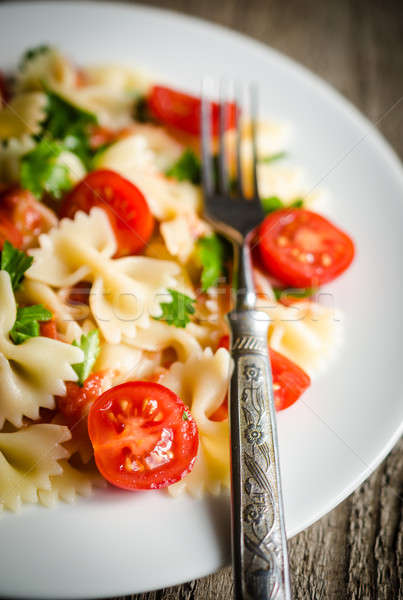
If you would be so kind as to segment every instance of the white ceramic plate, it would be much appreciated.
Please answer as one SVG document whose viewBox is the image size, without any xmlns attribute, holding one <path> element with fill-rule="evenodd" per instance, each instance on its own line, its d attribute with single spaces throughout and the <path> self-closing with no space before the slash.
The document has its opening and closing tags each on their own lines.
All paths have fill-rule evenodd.
<svg viewBox="0 0 403 600">
<path fill-rule="evenodd" d="M 279 433 L 288 536 L 293 536 L 333 508 L 366 478 L 398 439 L 403 419 L 401 360 L 401 342 L 403 338 L 401 258 L 403 254 L 403 178 L 400 163 L 382 138 L 352 106 L 306 70 L 266 47 L 222 28 L 164 11 L 132 6 L 58 3 L 2 5 L 0 9 L 0 52 L 2 68 L 13 68 L 22 50 L 42 42 L 57 44 L 79 62 L 117 61 L 149 67 L 177 85 L 198 91 L 201 76 L 208 73 L 216 77 L 223 74 L 246 81 L 259 81 L 265 114 L 291 121 L 296 127 L 291 159 L 306 168 L 314 184 L 320 182 L 332 191 L 335 219 L 353 235 L 359 252 L 351 270 L 330 288 L 337 306 L 344 311 L 346 338 L 340 357 L 295 406 L 279 415 Z M 0 522 L 0 595 L 13 597 L 72 598 L 120 595 L 163 587 L 208 574 L 229 560 L 228 498 L 197 501 L 186 498 L 173 500 L 160 493 L 128 493 L 110 489 L 72 506 L 61 505 L 52 511 L 35 506 L 24 508 L 20 515 L 5 515 Z"/>
</svg>

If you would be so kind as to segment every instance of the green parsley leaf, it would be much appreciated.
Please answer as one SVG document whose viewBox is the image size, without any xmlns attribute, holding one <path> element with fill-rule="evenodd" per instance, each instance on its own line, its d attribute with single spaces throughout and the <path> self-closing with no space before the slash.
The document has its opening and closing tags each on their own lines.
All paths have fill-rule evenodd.
<svg viewBox="0 0 403 600">
<path fill-rule="evenodd" d="M 167 177 L 172 177 L 180 181 L 189 181 L 195 184 L 199 184 L 201 180 L 201 166 L 199 158 L 196 155 L 191 149 L 186 149 L 176 163 L 169 168 L 166 172 Z"/>
<path fill-rule="evenodd" d="M 188 421 L 189 419 L 188 413 L 187 413 L 185 409 L 182 414 L 182 420 L 184 421 Z"/>
<path fill-rule="evenodd" d="M 288 208 L 303 208 L 304 204 L 304 202 L 303 198 L 296 198 L 292 203 L 288 205 Z"/>
<path fill-rule="evenodd" d="M 22 157 L 21 164 L 21 184 L 23 188 L 28 189 L 38 198 L 42 197 L 45 192 L 57 199 L 61 197 L 63 193 L 71 188 L 72 184 L 67 166 L 56 162 L 60 155 L 65 149 L 59 142 L 42 139 L 33 149 Z"/>
<path fill-rule="evenodd" d="M 314 287 L 295 289 L 286 289 L 277 287 L 273 287 L 273 290 L 276 300 L 279 301 L 283 298 L 284 299 L 294 299 L 298 300 L 299 299 L 310 298 L 316 294 L 319 289 Z"/>
<path fill-rule="evenodd" d="M 52 313 L 43 306 L 42 304 L 25 307 L 18 307 L 17 310 L 16 320 L 9 334 L 13 342 L 18 345 L 31 338 L 39 336 L 40 332 L 39 322 L 48 321 L 52 318 Z"/>
<path fill-rule="evenodd" d="M 276 196 L 270 196 L 272 197 L 262 198 L 261 201 L 262 207 L 265 214 L 270 214 L 270 213 L 280 209 L 284 208 L 284 205 L 282 201 Z"/>
<path fill-rule="evenodd" d="M 276 196 L 271 196 L 273 197 L 262 198 L 261 202 L 263 210 L 266 215 L 278 210 L 285 208 L 303 208 L 304 204 L 304 200 L 301 198 L 297 198 L 291 203 L 286 205 L 281 199 Z"/>
<path fill-rule="evenodd" d="M 146 96 L 141 96 L 137 101 L 134 106 L 134 116 L 133 114 L 135 120 L 141 123 L 145 123 L 153 120 L 148 107 L 148 101 Z"/>
<path fill-rule="evenodd" d="M 283 159 L 288 154 L 285 152 L 280 152 L 264 157 L 259 161 L 267 164 L 270 163 Z"/>
<path fill-rule="evenodd" d="M 78 376 L 78 382 L 81 387 L 90 374 L 98 356 L 100 351 L 99 331 L 95 328 L 86 335 L 82 335 L 79 342 L 73 340 L 73 345 L 82 349 L 84 353 L 84 358 L 83 362 L 72 365 Z"/>
<path fill-rule="evenodd" d="M 89 126 L 97 123 L 97 119 L 95 115 L 72 104 L 54 92 L 47 91 L 48 100 L 47 111 L 47 117 L 43 125 L 44 134 L 48 137 L 62 141 L 64 147 L 77 155 L 83 162 L 87 168 L 91 168 L 91 161 L 92 153 L 89 142 L 88 130 Z"/>
<path fill-rule="evenodd" d="M 19 68 L 22 69 L 26 66 L 26 63 L 35 58 L 39 55 L 47 52 L 51 49 L 49 45 L 43 44 L 42 44 L 35 47 L 29 49 L 23 54 L 19 64 Z"/>
<path fill-rule="evenodd" d="M 161 320 L 166 322 L 170 325 L 173 325 L 179 328 L 185 328 L 190 321 L 189 315 L 193 315 L 195 312 L 194 304 L 195 300 L 184 294 L 172 289 L 167 290 L 171 296 L 171 302 L 161 302 L 160 306 L 162 310 L 162 315 L 158 317 L 154 317 L 155 320 Z"/>
<path fill-rule="evenodd" d="M 9 272 L 12 288 L 15 291 L 20 287 L 24 274 L 29 268 L 33 261 L 33 257 L 28 256 L 25 252 L 19 250 L 13 246 L 10 242 L 6 241 L 4 244 L 1 254 L 1 261 L 0 266 L 1 270 Z"/>
<path fill-rule="evenodd" d="M 221 237 L 216 234 L 212 234 L 211 236 L 205 237 L 198 240 L 197 245 L 197 250 L 200 261 L 203 267 L 201 277 L 202 291 L 204 292 L 212 286 L 216 284 L 217 281 L 222 274 L 224 269 L 224 263 L 228 255 L 226 244 Z"/>
</svg>

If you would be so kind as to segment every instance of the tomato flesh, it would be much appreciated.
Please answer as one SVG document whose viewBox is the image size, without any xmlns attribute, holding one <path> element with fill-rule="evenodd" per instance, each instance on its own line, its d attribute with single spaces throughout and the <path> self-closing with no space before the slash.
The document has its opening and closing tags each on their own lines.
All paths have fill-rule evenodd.
<svg viewBox="0 0 403 600">
<path fill-rule="evenodd" d="M 298 288 L 316 287 L 322 284 L 330 282 L 346 270 L 352 262 L 354 255 L 354 244 L 349 236 L 319 214 L 303 209 L 284 209 L 275 211 L 267 216 L 260 227 L 258 236 L 260 256 L 263 264 L 270 274 L 286 284 Z"/>
<path fill-rule="evenodd" d="M 53 318 L 48 321 L 44 321 L 39 323 L 40 329 L 40 336 L 45 337 L 47 337 L 51 339 L 58 339 L 57 329 L 56 322 L 54 318 Z"/>
<path fill-rule="evenodd" d="M 88 429 L 98 469 L 109 482 L 118 487 L 130 490 L 160 489 L 174 483 L 182 478 L 192 469 L 198 449 L 198 434 L 196 424 L 190 413 L 178 396 L 167 388 L 157 383 L 141 381 L 123 383 L 107 391 L 96 400 L 91 407 L 88 420 Z"/>
<path fill-rule="evenodd" d="M 82 386 L 74 382 L 69 381 L 65 382 L 66 390 L 66 394 L 56 398 L 58 410 L 72 422 L 78 421 L 86 412 L 88 408 L 102 393 L 104 389 L 104 383 L 107 373 L 103 371 L 90 374 Z"/>
<path fill-rule="evenodd" d="M 310 377 L 297 365 L 293 361 L 269 347 L 269 353 L 271 365 L 274 399 L 276 411 L 280 411 L 292 405 L 310 385 Z M 226 397 L 225 401 L 209 419 L 216 421 L 222 420 L 228 416 L 228 401 Z M 229 348 L 230 339 L 228 335 L 223 335 L 219 342 L 219 347 Z"/>
<path fill-rule="evenodd" d="M 56 224 L 57 220 L 56 216 L 52 211 L 37 200 L 30 191 L 18 188 L 15 188 L 2 195 L 0 202 L 0 210 L 5 212 L 22 237 L 22 247 L 26 248 L 32 244 L 38 237 L 42 233 L 48 231 L 50 227 Z"/>
<path fill-rule="evenodd" d="M 269 348 L 273 385 L 275 407 L 277 411 L 285 409 L 295 403 L 302 394 L 310 385 L 310 376 L 291 360 L 271 348 Z"/>
<path fill-rule="evenodd" d="M 154 86 L 152 89 L 148 99 L 148 104 L 151 114 L 158 120 L 167 125 L 193 135 L 200 135 L 200 123 L 201 103 L 200 98 L 162 86 Z M 219 127 L 219 105 L 215 102 L 211 102 L 211 129 L 214 136 L 218 135 Z M 227 103 L 226 107 L 227 117 L 226 129 L 230 129 L 235 127 L 236 117 L 236 105 L 233 103 Z"/>
<path fill-rule="evenodd" d="M 3 247 L 5 242 L 8 241 L 16 248 L 22 248 L 23 242 L 23 237 L 19 230 L 15 226 L 6 211 L 0 208 L 0 251 Z"/>
<path fill-rule="evenodd" d="M 118 248 L 116 257 L 123 256 L 140 252 L 150 239 L 154 226 L 154 220 L 147 203 L 141 191 L 132 183 L 115 172 L 108 170 L 98 170 L 90 173 L 70 192 L 63 202 L 60 213 L 62 217 L 73 218 L 76 212 L 80 210 L 89 213 L 94 206 L 102 207 L 107 213 L 116 237 Z"/>
</svg>

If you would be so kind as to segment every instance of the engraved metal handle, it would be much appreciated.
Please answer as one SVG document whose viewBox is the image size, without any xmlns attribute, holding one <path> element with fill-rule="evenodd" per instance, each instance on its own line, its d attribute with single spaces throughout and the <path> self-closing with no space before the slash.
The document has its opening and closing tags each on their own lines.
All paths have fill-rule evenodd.
<svg viewBox="0 0 403 600">
<path fill-rule="evenodd" d="M 236 600 L 291 600 L 289 579 L 287 545 L 284 522 L 280 479 L 276 422 L 270 366 L 267 344 L 267 315 L 255 310 L 256 298 L 252 279 L 249 246 L 245 244 L 238 249 L 238 287 L 236 307 L 228 316 L 231 333 L 231 350 L 235 365 L 230 388 L 230 416 L 232 471 L 232 549 L 234 580 L 234 593 Z"/>
</svg>

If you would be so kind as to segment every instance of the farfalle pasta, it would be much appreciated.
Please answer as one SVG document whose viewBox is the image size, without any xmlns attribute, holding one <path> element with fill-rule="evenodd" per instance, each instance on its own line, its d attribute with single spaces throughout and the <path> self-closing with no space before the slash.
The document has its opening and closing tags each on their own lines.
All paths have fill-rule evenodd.
<svg viewBox="0 0 403 600">
<path fill-rule="evenodd" d="M 154 82 L 146 72 L 118 65 L 79 66 L 54 47 L 40 46 L 24 53 L 0 110 L 0 507 L 15 511 L 24 503 L 39 503 L 52 508 L 59 501 L 72 502 L 107 482 L 130 490 L 167 488 L 171 497 L 187 492 L 198 498 L 205 493 L 218 494 L 230 486 L 228 394 L 232 365 L 226 315 L 233 305 L 232 278 L 233 250 L 204 217 L 197 114 L 198 99 Z M 252 250 L 258 307 L 268 322 L 268 344 L 271 357 L 276 408 L 280 411 L 296 401 L 315 376 L 327 368 L 343 340 L 343 319 L 339 310 L 327 307 L 319 287 L 342 273 L 352 260 L 353 246 L 347 235 L 312 210 L 326 205 L 326 194 L 312 187 L 304 170 L 285 156 L 291 143 L 289 125 L 263 119 L 257 123 L 258 185 L 266 218 L 255 234 Z M 241 155 L 246 193 L 250 192 L 252 169 L 251 123 L 244 119 L 241 129 Z M 229 162 L 229 178 L 234 173 L 236 132 L 230 122 L 224 138 Z"/>
<path fill-rule="evenodd" d="M 15 426 L 20 427 L 24 416 L 33 419 L 39 418 L 39 407 L 54 408 L 54 395 L 63 395 L 65 391 L 65 381 L 74 381 L 78 378 L 71 365 L 75 363 L 79 363 L 82 359 L 82 353 L 80 349 L 59 341 L 41 337 L 28 339 L 24 344 L 18 345 L 13 344 L 9 338 L 9 333 L 13 326 L 16 319 L 16 306 L 9 275 L 1 270 L 0 275 L 0 393 L 1 400 L 0 409 L 0 427 L 6 419 Z"/>
</svg>

